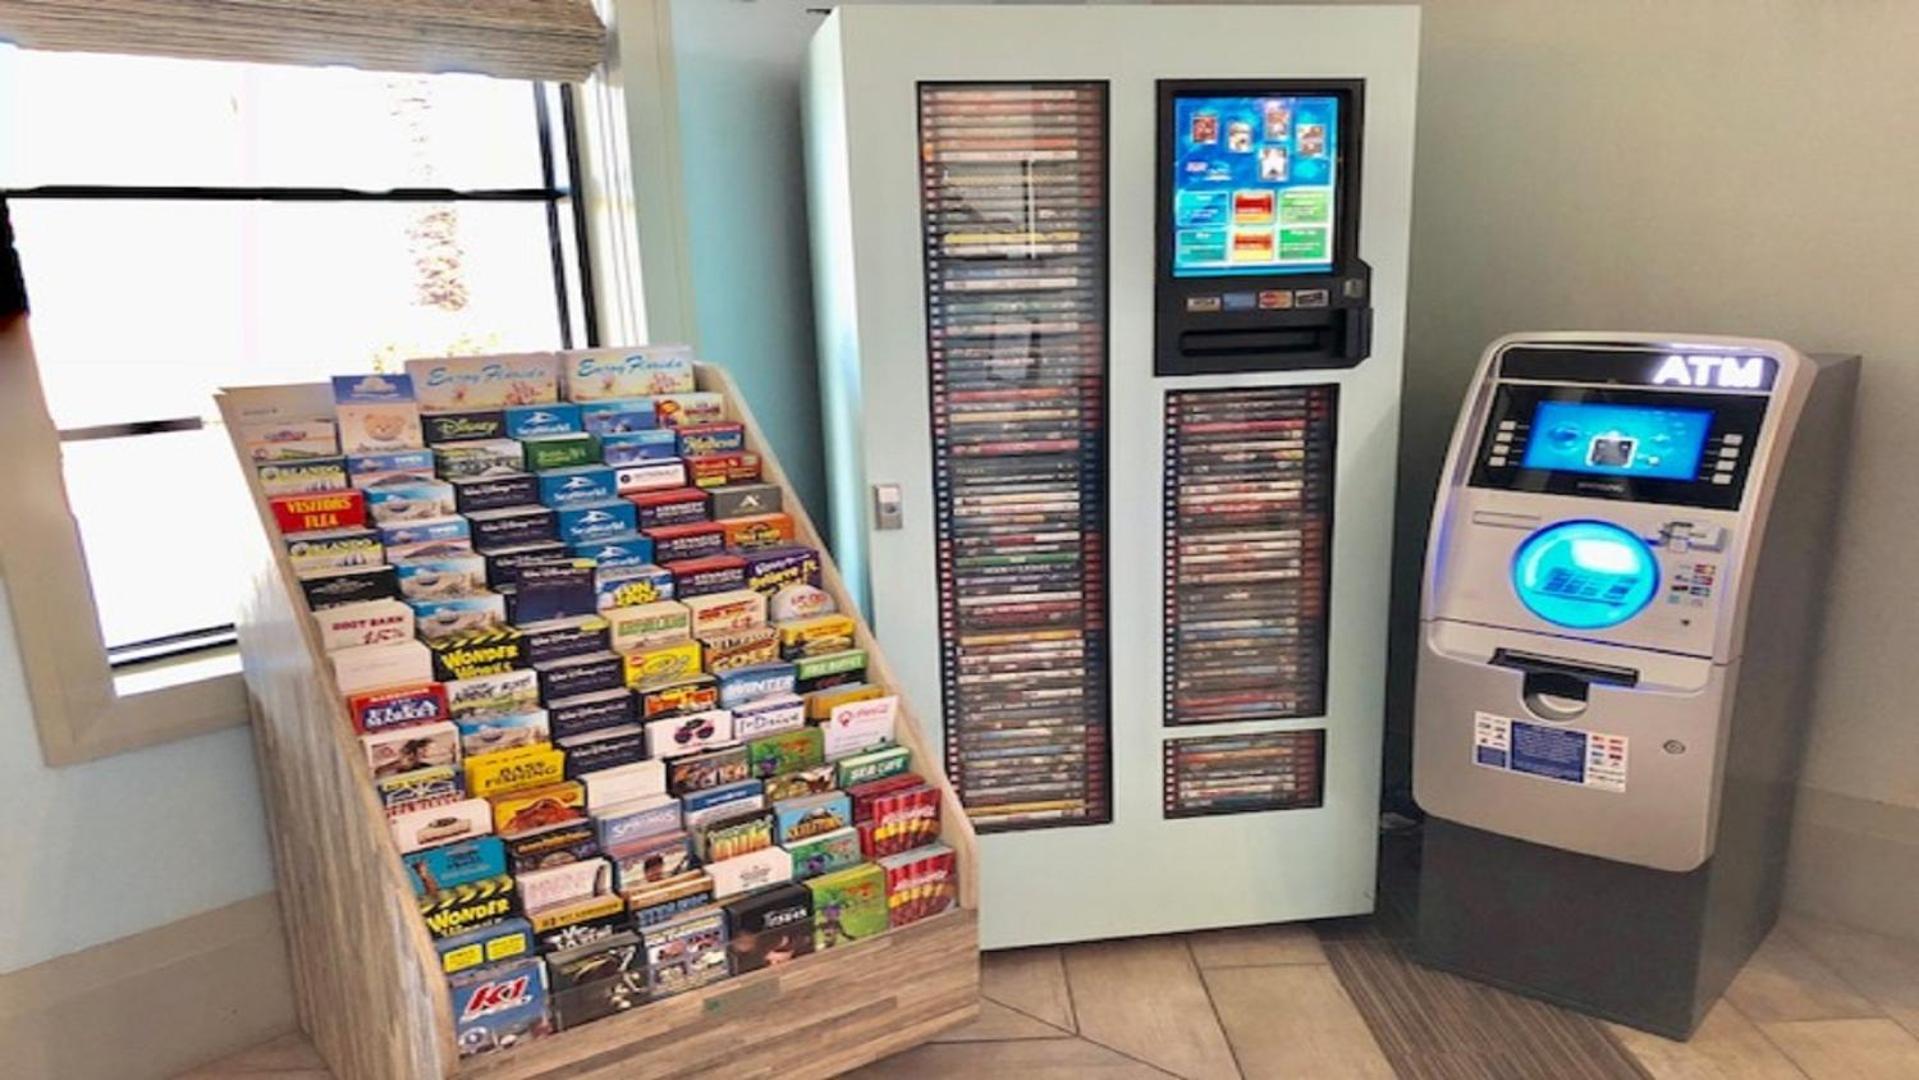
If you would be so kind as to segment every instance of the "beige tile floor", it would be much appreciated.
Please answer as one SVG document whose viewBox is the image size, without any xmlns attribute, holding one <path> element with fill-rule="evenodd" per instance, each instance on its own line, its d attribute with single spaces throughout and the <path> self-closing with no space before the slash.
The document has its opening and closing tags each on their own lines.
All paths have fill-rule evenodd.
<svg viewBox="0 0 1919 1080">
<path fill-rule="evenodd" d="M 969 1026 L 853 1074 L 868 1080 L 935 1080 L 942 1077 L 1109 1078 L 1157 1077 L 1331 1080 L 1425 1076 L 1495 1076 L 1508 1071 L 1477 1057 L 1436 1051 L 1430 1060 L 1411 1059 L 1397 1072 L 1329 962 L 1320 931 L 1307 924 L 1190 934 L 989 954 L 983 960 L 982 1016 Z M 1605 1026 L 1645 1075 L 1664 1080 L 1919 1080 L 1919 946 L 1829 924 L 1788 917 L 1748 965 L 1690 1042 L 1678 1043 L 1614 1025 Z M 326 1080 L 325 1067 L 302 1037 L 290 1035 L 188 1074 L 196 1080 Z"/>
</svg>

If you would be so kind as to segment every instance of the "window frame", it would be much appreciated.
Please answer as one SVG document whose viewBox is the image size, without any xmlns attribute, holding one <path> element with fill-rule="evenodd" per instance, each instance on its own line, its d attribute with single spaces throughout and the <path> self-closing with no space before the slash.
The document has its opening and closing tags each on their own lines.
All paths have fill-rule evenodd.
<svg viewBox="0 0 1919 1080">
<path fill-rule="evenodd" d="M 50 767 L 79 763 L 245 724 L 249 721 L 248 699 L 231 627 L 213 628 L 229 640 L 209 642 L 203 636 L 178 652 L 136 645 L 108 650 L 78 528 L 66 494 L 61 441 L 202 428 L 202 418 L 177 418 L 60 432 L 48 409 L 25 317 L 0 313 L 0 453 L 12 466 L 16 480 L 14 511 L 0 516 L 0 574 L 44 760 Z M 598 145 L 608 117 L 623 129 L 624 99 L 618 88 L 596 75 L 583 84 L 533 83 L 543 185 L 539 188 L 402 188 L 377 191 L 338 188 L 63 185 L 0 190 L 0 203 L 47 198 L 194 199 L 208 201 L 440 202 L 507 201 L 544 202 L 563 348 L 597 347 L 606 326 L 643 341 L 645 323 L 636 295 L 599 293 L 595 280 L 638 282 L 638 253 L 630 226 L 622 227 L 615 215 L 632 210 L 625 191 L 626 147 Z M 136 661 L 124 656 L 129 649 L 144 649 Z"/>
</svg>

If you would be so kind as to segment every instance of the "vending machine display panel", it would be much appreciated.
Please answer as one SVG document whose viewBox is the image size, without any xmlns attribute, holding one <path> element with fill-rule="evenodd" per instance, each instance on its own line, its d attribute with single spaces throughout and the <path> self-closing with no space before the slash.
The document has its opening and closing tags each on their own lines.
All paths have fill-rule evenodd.
<svg viewBox="0 0 1919 1080">
<path fill-rule="evenodd" d="M 1324 80 L 1159 80 L 1157 251 L 1154 374 L 1161 376 L 1352 367 L 1371 351 L 1371 270 L 1358 256 L 1363 79 Z"/>
<path fill-rule="evenodd" d="M 1333 96 L 1190 96 L 1174 97 L 1175 153 L 1170 181 L 1175 235 L 1172 272 L 1179 277 L 1277 273 L 1327 273 L 1334 263 L 1340 99 Z"/>
</svg>

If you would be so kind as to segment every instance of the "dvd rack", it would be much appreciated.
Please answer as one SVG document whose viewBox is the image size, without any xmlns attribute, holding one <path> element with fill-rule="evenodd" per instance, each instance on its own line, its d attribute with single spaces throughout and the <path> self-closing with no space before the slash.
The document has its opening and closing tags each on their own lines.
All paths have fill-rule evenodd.
<svg viewBox="0 0 1919 1080">
<path fill-rule="evenodd" d="M 960 868 L 960 907 L 853 944 L 738 976 L 491 1054 L 461 1058 L 444 976 L 345 710 L 325 664 L 317 629 L 283 546 L 263 542 L 276 528 L 257 475 L 245 468 L 263 528 L 253 589 L 237 623 L 299 1020 L 337 1077 L 412 1080 L 428 1077 L 641 1077 L 770 1074 L 827 1078 L 915 1045 L 978 1014 L 977 860 L 973 831 L 916 724 L 910 702 L 901 701 L 897 735 L 927 779 L 942 788 L 942 841 L 954 849 Z M 697 389 L 723 393 L 727 418 L 744 425 L 746 449 L 761 455 L 765 480 L 780 487 L 798 540 L 821 551 L 822 584 L 846 612 L 856 611 L 822 541 L 732 380 L 717 366 L 697 364 Z M 218 400 L 230 434 L 247 405 L 266 395 L 311 394 L 314 386 L 227 389 Z M 863 618 L 854 635 L 876 680 L 899 685 Z"/>
<path fill-rule="evenodd" d="M 1168 738 L 1163 744 L 1163 816 L 1170 818 L 1311 808 L 1323 806 L 1325 730 L 1306 729 L 1259 734 Z"/>
<path fill-rule="evenodd" d="M 1328 643 L 1326 620 L 1338 387 L 1330 385 L 1169 391 L 1165 400 L 1164 527 L 1164 721 L 1167 726 L 1288 719 L 1323 715 Z"/>
<path fill-rule="evenodd" d="M 965 810 L 981 832 L 1110 821 L 1110 730 L 1106 580 L 1106 85 L 1102 83 L 994 83 L 922 83 L 919 97 L 927 323 L 946 763 Z"/>
</svg>

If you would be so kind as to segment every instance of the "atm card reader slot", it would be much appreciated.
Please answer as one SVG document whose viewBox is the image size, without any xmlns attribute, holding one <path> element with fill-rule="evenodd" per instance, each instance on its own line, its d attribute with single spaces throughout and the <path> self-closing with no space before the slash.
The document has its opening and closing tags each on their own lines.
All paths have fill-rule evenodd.
<svg viewBox="0 0 1919 1080">
<path fill-rule="evenodd" d="M 1543 720 L 1565 722 L 1575 719 L 1586 710 L 1591 685 L 1631 688 L 1639 683 L 1640 673 L 1635 669 L 1580 662 L 1500 647 L 1495 649 L 1491 664 L 1522 672 L 1522 700 L 1529 710 Z"/>
</svg>

